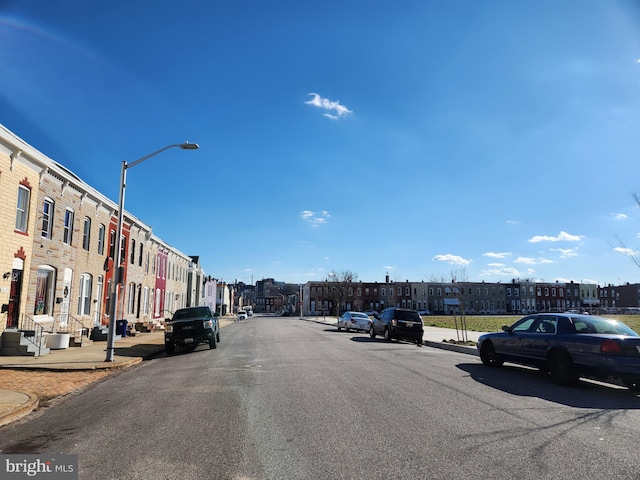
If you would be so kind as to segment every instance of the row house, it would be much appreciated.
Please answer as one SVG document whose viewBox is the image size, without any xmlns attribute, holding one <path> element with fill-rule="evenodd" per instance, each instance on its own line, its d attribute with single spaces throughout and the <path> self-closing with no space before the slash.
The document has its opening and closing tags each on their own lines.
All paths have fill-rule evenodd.
<svg viewBox="0 0 640 480">
<path fill-rule="evenodd" d="M 587 305 L 598 305 L 598 294 L 596 285 L 583 285 L 572 282 L 564 283 L 537 283 L 531 280 L 514 279 L 511 283 L 465 282 L 392 282 L 387 276 L 384 283 L 373 283 L 355 282 L 349 285 L 345 295 L 341 298 L 338 310 L 379 311 L 388 307 L 408 308 L 418 310 L 427 310 L 434 314 L 446 315 L 453 314 L 482 314 L 486 315 L 509 314 L 515 315 L 549 311 L 564 311 L 570 309 L 587 309 Z M 303 310 L 307 314 L 335 313 L 336 286 L 327 281 L 308 282 L 304 287 L 303 302 Z M 624 300 L 631 306 L 640 299 Z"/>
<path fill-rule="evenodd" d="M 0 330 L 22 328 L 27 322 L 51 329 L 74 331 L 106 326 L 109 321 L 110 293 L 115 271 L 120 268 L 123 280 L 118 289 L 115 319 L 125 319 L 130 323 L 158 323 L 174 310 L 183 306 L 199 304 L 204 297 L 202 290 L 203 274 L 194 257 L 189 257 L 152 234 L 151 228 L 128 212 L 124 211 L 122 239 L 116 242 L 117 218 L 117 205 L 62 166 L 35 149 L 0 124 L 0 269 L 2 276 L 0 283 Z M 114 266 L 116 244 L 121 250 L 122 264 Z"/>
<path fill-rule="evenodd" d="M 640 284 L 636 283 L 635 284 L 625 283 L 627 284 L 617 286 L 609 285 L 600 288 L 598 293 L 600 301 L 600 306 L 605 312 L 614 313 L 640 313 Z"/>
</svg>

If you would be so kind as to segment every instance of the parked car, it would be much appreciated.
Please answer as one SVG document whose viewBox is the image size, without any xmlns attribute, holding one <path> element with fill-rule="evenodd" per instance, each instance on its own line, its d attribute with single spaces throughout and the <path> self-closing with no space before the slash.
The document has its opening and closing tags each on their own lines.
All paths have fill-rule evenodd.
<svg viewBox="0 0 640 480">
<path fill-rule="evenodd" d="M 424 325 L 422 319 L 416 310 L 404 309 L 392 307 L 383 310 L 378 316 L 372 320 L 369 332 L 372 339 L 378 335 L 382 335 L 386 341 L 397 339 L 409 340 L 421 346 L 423 342 Z"/>
<path fill-rule="evenodd" d="M 174 354 L 176 346 L 186 346 L 195 349 L 200 343 L 208 343 L 210 349 L 215 349 L 220 341 L 220 334 L 218 317 L 214 316 L 210 308 L 205 306 L 178 309 L 167 323 L 165 327 L 165 350 L 167 354 Z"/>
<path fill-rule="evenodd" d="M 364 313 L 368 315 L 370 317 L 375 317 L 380 313 L 375 310 L 366 310 Z"/>
<path fill-rule="evenodd" d="M 247 311 L 243 310 L 239 310 L 237 313 L 237 320 L 245 320 L 248 318 L 248 314 Z"/>
<path fill-rule="evenodd" d="M 339 332 L 343 328 L 348 332 L 351 330 L 356 330 L 365 332 L 369 331 L 371 323 L 371 318 L 364 312 L 346 311 L 338 318 L 337 325 L 337 329 Z"/>
<path fill-rule="evenodd" d="M 418 313 L 421 317 L 422 316 L 430 315 L 430 311 L 427 309 L 423 310 L 419 310 Z"/>
<path fill-rule="evenodd" d="M 599 316 L 565 313 L 535 314 L 524 317 L 511 326 L 503 326 L 503 331 L 481 335 L 477 343 L 477 347 L 482 361 L 486 366 L 499 367 L 506 361 L 536 367 L 550 372 L 552 379 L 560 385 L 572 386 L 576 384 L 580 376 L 607 379 L 611 377 L 621 379 L 624 384 L 634 391 L 640 389 L 640 337 L 635 331 L 619 321 Z"/>
</svg>

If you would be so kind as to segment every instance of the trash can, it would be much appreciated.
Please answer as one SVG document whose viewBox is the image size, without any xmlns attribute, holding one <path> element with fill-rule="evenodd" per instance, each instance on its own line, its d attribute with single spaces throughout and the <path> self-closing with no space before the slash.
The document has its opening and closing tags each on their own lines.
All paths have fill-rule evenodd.
<svg viewBox="0 0 640 480">
<path fill-rule="evenodd" d="M 128 321 L 125 319 L 121 319 L 123 320 L 117 320 L 116 323 L 116 335 L 121 335 L 121 337 L 126 337 L 127 331 L 127 325 Z"/>
</svg>

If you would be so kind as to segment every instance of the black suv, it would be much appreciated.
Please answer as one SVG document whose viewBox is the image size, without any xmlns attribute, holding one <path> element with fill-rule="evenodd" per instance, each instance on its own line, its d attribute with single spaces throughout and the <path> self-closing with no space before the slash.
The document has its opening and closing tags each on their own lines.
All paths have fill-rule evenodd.
<svg viewBox="0 0 640 480">
<path fill-rule="evenodd" d="M 218 317 L 214 316 L 211 310 L 208 306 L 182 308 L 175 312 L 171 320 L 168 320 L 165 329 L 165 350 L 167 354 L 174 354 L 176 346 L 187 346 L 194 349 L 201 343 L 208 343 L 211 350 L 215 348 L 220 340 Z"/>
<path fill-rule="evenodd" d="M 385 340 L 389 341 L 393 339 L 403 339 L 412 341 L 421 346 L 423 342 L 423 323 L 422 319 L 416 310 L 402 309 L 393 307 L 385 309 L 373 319 L 369 333 L 372 340 L 377 335 L 383 335 Z"/>
</svg>

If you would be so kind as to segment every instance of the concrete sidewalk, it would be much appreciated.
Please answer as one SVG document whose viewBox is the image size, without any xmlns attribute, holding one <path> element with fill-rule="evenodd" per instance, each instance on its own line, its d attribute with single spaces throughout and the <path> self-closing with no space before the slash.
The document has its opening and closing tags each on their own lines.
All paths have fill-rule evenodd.
<svg viewBox="0 0 640 480">
<path fill-rule="evenodd" d="M 134 336 L 127 336 L 116 341 L 113 362 L 106 362 L 106 342 L 96 342 L 84 347 L 73 347 L 62 350 L 53 350 L 47 355 L 41 357 L 19 356 L 0 356 L 0 376 L 3 369 L 22 369 L 64 371 L 93 370 L 108 370 L 128 368 L 164 351 L 164 332 L 160 332 L 139 333 Z M 0 389 L 0 426 L 5 425 L 28 414 L 38 407 L 38 398 L 31 393 Z M 466 346 L 447 342 L 459 340 L 455 330 L 442 328 L 425 327 L 423 341 L 425 346 L 450 350 L 477 356 L 476 346 Z M 329 317 L 306 317 L 299 319 L 335 327 L 338 319 Z M 220 319 L 220 328 L 224 327 L 235 321 L 235 317 L 228 316 Z M 468 332 L 468 340 L 476 342 L 482 332 Z"/>
</svg>

